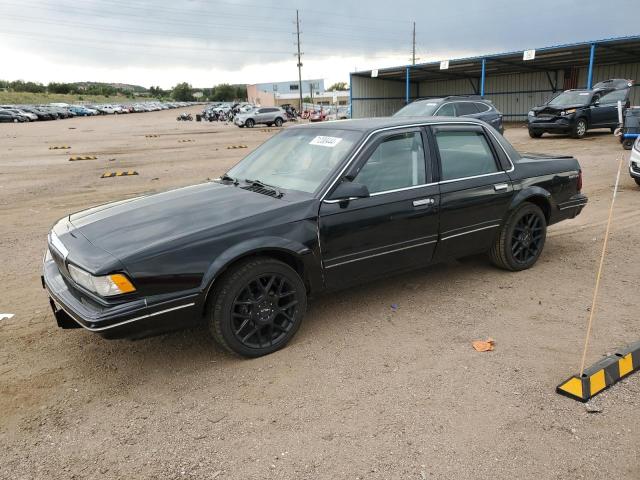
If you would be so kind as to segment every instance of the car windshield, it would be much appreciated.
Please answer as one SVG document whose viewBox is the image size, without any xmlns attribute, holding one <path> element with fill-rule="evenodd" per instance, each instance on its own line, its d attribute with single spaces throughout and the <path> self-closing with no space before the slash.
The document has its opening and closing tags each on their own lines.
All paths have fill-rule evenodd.
<svg viewBox="0 0 640 480">
<path fill-rule="evenodd" d="M 549 102 L 549 105 L 559 107 L 577 105 L 587 105 L 590 103 L 593 93 L 594 92 L 574 91 L 568 91 L 562 93 L 554 98 Z"/>
<path fill-rule="evenodd" d="M 432 116 L 433 114 L 440 104 L 434 101 L 419 101 L 408 104 L 404 107 L 394 114 L 393 116 L 403 117 L 418 116 Z"/>
<path fill-rule="evenodd" d="M 227 172 L 228 176 L 241 182 L 249 180 L 259 181 L 274 187 L 312 193 L 316 192 L 324 181 L 346 157 L 361 136 L 361 133 L 347 130 L 330 129 L 292 128 L 284 131 L 270 139 L 246 157 L 238 164 Z"/>
</svg>

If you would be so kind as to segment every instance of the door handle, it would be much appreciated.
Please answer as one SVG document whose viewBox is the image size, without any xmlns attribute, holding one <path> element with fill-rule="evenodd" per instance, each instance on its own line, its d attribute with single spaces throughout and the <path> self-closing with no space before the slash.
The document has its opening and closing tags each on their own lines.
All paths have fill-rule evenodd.
<svg viewBox="0 0 640 480">
<path fill-rule="evenodd" d="M 495 184 L 494 186 L 494 190 L 496 191 L 507 190 L 508 188 L 508 184 L 504 183 L 500 184 Z"/>
<path fill-rule="evenodd" d="M 431 198 L 427 198 L 425 199 L 414 200 L 413 202 L 413 206 L 416 207 L 434 205 L 435 203 L 435 199 Z"/>
</svg>

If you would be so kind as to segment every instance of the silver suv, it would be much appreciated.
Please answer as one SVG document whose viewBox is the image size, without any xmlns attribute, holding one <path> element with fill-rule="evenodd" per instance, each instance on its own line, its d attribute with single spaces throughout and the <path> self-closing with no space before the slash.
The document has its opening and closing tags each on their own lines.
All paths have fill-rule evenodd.
<svg viewBox="0 0 640 480">
<path fill-rule="evenodd" d="M 274 125 L 278 127 L 281 127 L 287 118 L 286 112 L 282 109 L 277 107 L 258 107 L 248 112 L 237 114 L 234 119 L 234 123 L 240 127 L 252 128 L 257 124 L 265 124 L 268 126 Z"/>
</svg>

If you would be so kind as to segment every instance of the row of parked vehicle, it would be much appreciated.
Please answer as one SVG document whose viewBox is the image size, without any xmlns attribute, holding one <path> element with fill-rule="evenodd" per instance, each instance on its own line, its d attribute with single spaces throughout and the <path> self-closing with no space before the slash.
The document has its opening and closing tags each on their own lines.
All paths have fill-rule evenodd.
<svg viewBox="0 0 640 480">
<path fill-rule="evenodd" d="M 629 97 L 634 81 L 625 79 L 611 79 L 595 84 L 592 89 L 571 89 L 559 92 L 543 105 L 532 107 L 527 116 L 527 126 L 531 138 L 539 138 L 545 133 L 559 133 L 568 134 L 575 138 L 583 138 L 590 129 L 606 128 L 614 132 L 620 127 L 624 131 L 629 130 L 626 119 L 621 124 L 618 109 L 618 102 L 624 109 L 623 118 L 631 117 L 634 112 L 630 105 Z M 503 115 L 490 101 L 477 96 L 450 96 L 441 98 L 430 98 L 417 100 L 400 109 L 394 116 L 402 117 L 441 116 L 477 118 L 488 123 L 501 133 L 503 132 Z"/>
<path fill-rule="evenodd" d="M 5 122 L 19 123 L 26 122 L 63 119 L 80 116 L 111 115 L 157 111 L 165 110 L 189 106 L 195 104 L 195 102 L 141 102 L 132 104 L 104 104 L 74 105 L 63 103 L 55 103 L 40 105 L 0 105 L 0 122 Z"/>
</svg>

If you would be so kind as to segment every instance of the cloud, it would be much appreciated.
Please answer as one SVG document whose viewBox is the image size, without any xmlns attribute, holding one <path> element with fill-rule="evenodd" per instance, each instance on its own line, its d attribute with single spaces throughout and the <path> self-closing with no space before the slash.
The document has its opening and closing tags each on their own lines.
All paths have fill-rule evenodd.
<svg viewBox="0 0 640 480">
<path fill-rule="evenodd" d="M 412 21 L 417 23 L 417 52 L 421 61 L 527 48 L 620 35 L 636 31 L 634 16 L 626 14 L 635 6 L 635 0 L 621 0 L 603 16 L 599 4 L 568 0 L 559 8 L 556 1 L 537 0 L 535 10 L 528 1 L 504 0 L 443 2 L 439 1 L 377 0 L 354 2 L 327 0 L 322 3 L 266 0 L 223 0 L 212 2 L 197 0 L 178 3 L 167 0 L 91 0 L 80 2 L 68 0 L 3 0 L 0 22 L 0 55 L 3 60 L 3 78 L 43 81 L 108 81 L 169 87 L 182 80 L 198 86 L 210 86 L 221 82 L 250 83 L 295 79 L 297 75 L 295 53 L 295 9 L 299 7 L 302 23 L 303 75 L 308 78 L 323 77 L 329 82 L 346 80 L 351 70 L 406 64 L 410 59 Z"/>
</svg>

